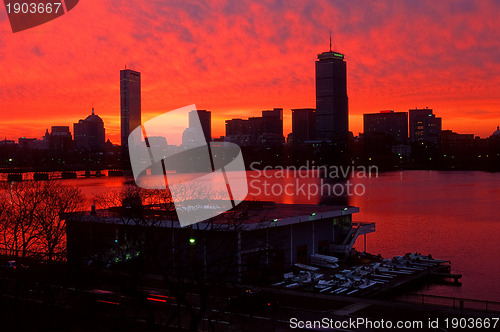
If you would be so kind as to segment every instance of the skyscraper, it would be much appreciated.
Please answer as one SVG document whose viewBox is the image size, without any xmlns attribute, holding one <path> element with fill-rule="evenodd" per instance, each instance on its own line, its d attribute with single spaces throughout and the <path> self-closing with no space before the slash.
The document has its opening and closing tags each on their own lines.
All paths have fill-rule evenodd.
<svg viewBox="0 0 500 332">
<path fill-rule="evenodd" d="M 141 81 L 140 73 L 136 71 L 128 69 L 120 70 L 120 93 L 121 115 L 121 137 L 122 157 L 128 156 L 128 136 L 135 128 L 141 125 L 141 86 L 140 79 Z"/>
<path fill-rule="evenodd" d="M 346 141 L 348 134 L 348 107 L 346 62 L 344 60 L 344 54 L 332 51 L 330 42 L 330 51 L 322 53 L 318 55 L 318 59 L 315 64 L 316 84 L 316 131 L 317 139 L 321 140 Z"/>
<path fill-rule="evenodd" d="M 316 110 L 311 108 L 306 108 L 302 109 L 292 109 L 292 138 L 294 144 L 299 144 L 305 141 L 314 140 L 316 139 Z"/>
<path fill-rule="evenodd" d="M 189 128 L 193 127 L 192 123 L 194 122 L 193 117 L 198 116 L 205 138 L 206 141 L 209 142 L 212 140 L 211 131 L 211 113 L 210 111 L 202 110 L 194 110 L 190 112 L 189 113 Z"/>
</svg>

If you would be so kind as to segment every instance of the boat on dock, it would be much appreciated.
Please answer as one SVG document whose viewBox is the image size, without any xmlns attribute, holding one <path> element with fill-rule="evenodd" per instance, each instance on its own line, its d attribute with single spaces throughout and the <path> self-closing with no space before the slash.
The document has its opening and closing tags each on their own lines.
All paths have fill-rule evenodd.
<svg viewBox="0 0 500 332">
<path fill-rule="evenodd" d="M 308 265 L 296 264 L 295 268 L 299 268 L 299 272 L 291 272 L 284 274 L 284 280 L 271 285 L 275 287 L 294 288 L 308 290 L 312 287 L 314 291 L 325 294 L 351 296 L 372 297 L 383 294 L 418 281 L 448 278 L 454 279 L 456 283 L 462 275 L 450 273 L 451 268 L 449 261 L 434 259 L 429 256 L 423 256 L 419 254 L 408 254 L 404 256 L 396 256 L 391 259 L 385 259 L 365 264 L 339 267 L 335 268 L 323 267 L 313 272 L 307 269 Z"/>
</svg>

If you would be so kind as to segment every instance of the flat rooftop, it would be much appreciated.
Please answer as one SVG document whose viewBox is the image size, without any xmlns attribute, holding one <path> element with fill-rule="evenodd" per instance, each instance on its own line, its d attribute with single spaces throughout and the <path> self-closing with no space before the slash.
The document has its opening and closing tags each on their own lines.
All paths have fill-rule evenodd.
<svg viewBox="0 0 500 332">
<path fill-rule="evenodd" d="M 207 224 L 211 223 L 221 225 L 234 221 L 251 229 L 266 223 L 272 224 L 274 226 L 283 226 L 298 223 L 335 217 L 345 215 L 349 215 L 359 212 L 359 208 L 351 206 L 335 206 L 303 204 L 284 204 L 265 201 L 244 201 L 231 210 L 221 213 L 220 215 L 198 224 Z M 173 205 L 169 210 L 162 209 L 158 206 L 154 206 L 148 205 L 143 207 L 142 214 L 132 211 L 123 207 L 115 207 L 107 209 L 99 209 L 94 212 L 88 211 L 70 214 L 67 219 L 77 221 L 103 223 L 123 223 L 124 219 L 135 219 L 154 220 L 158 221 L 157 226 L 180 227 Z"/>
</svg>

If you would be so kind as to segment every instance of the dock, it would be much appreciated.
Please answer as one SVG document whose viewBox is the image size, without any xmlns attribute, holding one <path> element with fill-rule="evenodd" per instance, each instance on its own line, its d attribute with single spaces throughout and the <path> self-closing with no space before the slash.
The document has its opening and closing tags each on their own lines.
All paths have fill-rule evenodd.
<svg viewBox="0 0 500 332">
<path fill-rule="evenodd" d="M 458 284 L 458 280 L 462 275 L 454 275 L 450 273 L 451 265 L 444 263 L 437 264 L 438 265 L 426 268 L 425 270 L 419 271 L 401 278 L 396 278 L 386 283 L 373 288 L 366 292 L 361 292 L 359 295 L 363 297 L 377 298 L 377 297 L 390 294 L 398 291 L 402 289 L 411 287 L 415 285 L 433 281 L 436 277 L 441 278 L 448 278 L 451 276 L 455 276 L 456 284 Z"/>
<path fill-rule="evenodd" d="M 280 288 L 302 290 L 314 293 L 369 298 L 375 298 L 384 297 L 405 288 L 409 288 L 415 285 L 449 279 L 454 279 L 454 285 L 460 285 L 461 274 L 451 274 L 451 264 L 447 261 L 434 259 L 430 256 L 423 256 L 419 254 L 406 254 L 406 255 L 359 265 L 346 265 L 335 268 L 322 268 L 316 271 L 310 269 L 304 270 L 297 266 L 301 270 L 284 274 L 284 280 L 273 284 L 272 286 Z"/>
<path fill-rule="evenodd" d="M 460 283 L 459 280 L 460 279 L 462 278 L 462 274 L 455 274 L 447 272 L 434 272 L 429 274 L 433 277 L 435 277 L 441 279 L 453 279 L 455 284 L 459 284 Z"/>
</svg>

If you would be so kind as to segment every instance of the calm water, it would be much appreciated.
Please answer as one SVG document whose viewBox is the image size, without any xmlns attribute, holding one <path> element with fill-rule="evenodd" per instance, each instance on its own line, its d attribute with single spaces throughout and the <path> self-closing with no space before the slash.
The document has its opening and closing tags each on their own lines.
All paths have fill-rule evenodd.
<svg viewBox="0 0 500 332">
<path fill-rule="evenodd" d="M 271 170 L 266 175 L 279 175 L 266 178 L 256 172 L 249 172 L 250 188 L 249 198 L 269 199 L 284 203 L 346 203 L 360 207 L 360 213 L 354 215 L 354 220 L 376 222 L 376 232 L 367 236 L 367 251 L 376 254 L 380 253 L 385 258 L 412 252 L 431 253 L 435 258 L 452 260 L 452 272 L 463 274 L 461 287 L 435 285 L 425 288 L 422 292 L 429 294 L 487 300 L 500 301 L 500 211 L 500 173 L 465 172 L 411 171 L 385 173 L 373 178 L 354 178 L 348 179 L 354 187 L 358 183 L 358 194 L 363 187 L 364 194 L 338 198 L 335 194 L 326 195 L 316 194 L 314 190 L 321 184 L 321 179 L 316 176 L 292 174 L 283 177 Z M 91 200 L 93 195 L 121 189 L 124 182 L 124 178 L 90 178 L 92 179 L 64 180 L 67 184 L 78 186 Z M 297 191 L 298 185 L 310 185 L 311 191 Z M 288 193 L 298 192 L 292 196 L 280 192 L 280 188 L 287 184 Z M 357 249 L 363 250 L 363 239 L 359 237 Z M 269 189 L 266 195 L 264 185 Z"/>
<path fill-rule="evenodd" d="M 361 208 L 355 220 L 376 222 L 377 231 L 367 237 L 367 251 L 374 253 L 381 253 L 385 258 L 407 252 L 415 252 L 430 253 L 436 258 L 446 259 L 452 261 L 452 272 L 463 274 L 461 287 L 434 285 L 423 291 L 428 294 L 500 301 L 500 209 L 500 174 L 478 172 L 405 171 L 404 172 L 380 174 L 378 179 L 365 179 L 360 181 L 366 185 L 366 195 L 351 198 L 350 203 Z"/>
</svg>

